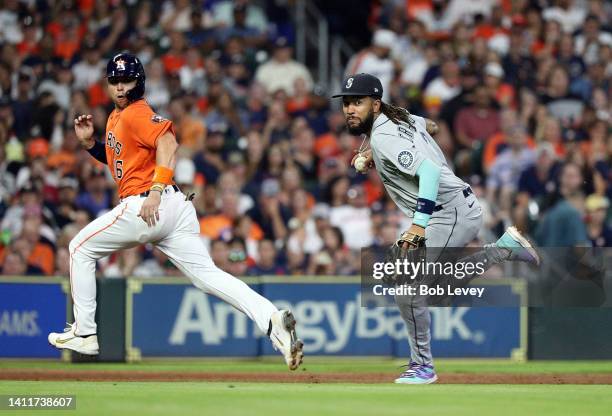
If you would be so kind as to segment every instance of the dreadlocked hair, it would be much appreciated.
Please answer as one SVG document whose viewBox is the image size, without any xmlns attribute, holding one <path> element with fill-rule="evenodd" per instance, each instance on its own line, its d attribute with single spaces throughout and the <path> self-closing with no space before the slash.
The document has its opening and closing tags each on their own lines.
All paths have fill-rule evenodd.
<svg viewBox="0 0 612 416">
<path fill-rule="evenodd" d="M 390 119 L 393 123 L 398 124 L 402 122 L 411 124 L 410 117 L 408 110 L 381 101 L 381 112 Z"/>
</svg>

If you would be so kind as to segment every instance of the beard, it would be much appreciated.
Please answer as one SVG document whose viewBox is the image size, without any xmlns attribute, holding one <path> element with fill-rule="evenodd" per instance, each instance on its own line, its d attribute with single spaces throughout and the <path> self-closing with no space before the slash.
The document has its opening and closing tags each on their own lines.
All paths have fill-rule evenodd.
<svg viewBox="0 0 612 416">
<path fill-rule="evenodd" d="M 364 134 L 369 136 L 372 128 L 374 119 L 374 115 L 373 111 L 370 111 L 365 119 L 366 120 L 361 121 L 357 126 L 352 127 L 347 124 L 347 127 L 350 134 L 357 136 Z"/>
</svg>

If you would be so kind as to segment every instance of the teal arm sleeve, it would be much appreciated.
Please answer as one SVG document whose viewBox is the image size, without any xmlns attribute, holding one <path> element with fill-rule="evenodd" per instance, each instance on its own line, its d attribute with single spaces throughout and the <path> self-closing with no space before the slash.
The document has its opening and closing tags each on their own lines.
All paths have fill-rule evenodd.
<svg viewBox="0 0 612 416">
<path fill-rule="evenodd" d="M 419 187 L 417 205 L 413 220 L 414 224 L 421 226 L 425 228 L 430 218 L 434 211 L 436 204 L 436 200 L 438 192 L 441 172 L 441 167 L 439 166 L 429 159 L 425 159 L 421 164 L 417 170 L 417 175 L 419 178 Z"/>
</svg>

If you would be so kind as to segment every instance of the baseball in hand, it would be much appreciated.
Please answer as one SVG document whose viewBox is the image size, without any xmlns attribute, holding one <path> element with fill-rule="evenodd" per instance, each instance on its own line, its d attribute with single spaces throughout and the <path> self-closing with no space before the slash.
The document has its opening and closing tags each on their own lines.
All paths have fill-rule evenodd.
<svg viewBox="0 0 612 416">
<path fill-rule="evenodd" d="M 367 169 L 367 158 L 364 156 L 358 156 L 355 160 L 354 165 L 355 169 L 359 172 L 365 172 Z"/>
</svg>

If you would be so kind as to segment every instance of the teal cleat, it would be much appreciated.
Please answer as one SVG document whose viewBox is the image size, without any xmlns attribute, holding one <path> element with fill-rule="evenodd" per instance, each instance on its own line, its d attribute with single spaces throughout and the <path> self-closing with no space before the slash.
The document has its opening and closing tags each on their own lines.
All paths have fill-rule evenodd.
<svg viewBox="0 0 612 416">
<path fill-rule="evenodd" d="M 521 234 L 514 226 L 510 226 L 496 243 L 497 248 L 508 249 L 510 252 L 508 260 L 514 260 L 521 261 L 533 264 L 537 266 L 540 264 L 540 258 L 536 250 L 528 240 L 524 237 Z"/>
<path fill-rule="evenodd" d="M 424 364 L 422 365 L 414 362 L 410 362 L 407 370 L 400 375 L 395 381 L 396 384 L 411 384 L 415 385 L 424 384 L 430 384 L 435 383 L 438 379 L 433 366 Z"/>
</svg>

